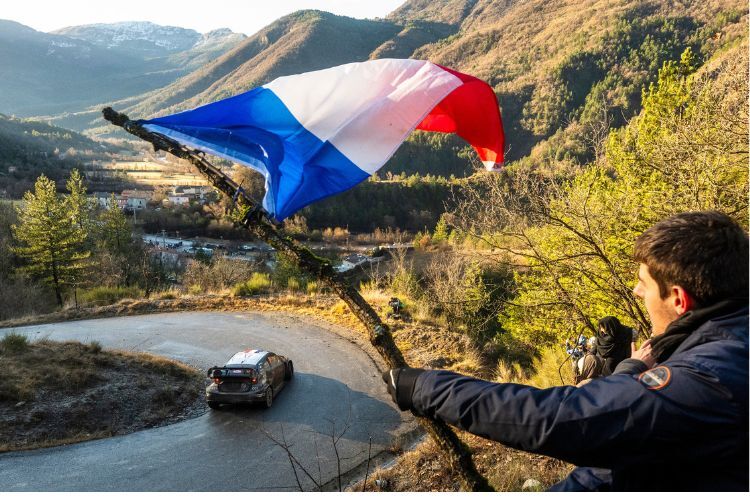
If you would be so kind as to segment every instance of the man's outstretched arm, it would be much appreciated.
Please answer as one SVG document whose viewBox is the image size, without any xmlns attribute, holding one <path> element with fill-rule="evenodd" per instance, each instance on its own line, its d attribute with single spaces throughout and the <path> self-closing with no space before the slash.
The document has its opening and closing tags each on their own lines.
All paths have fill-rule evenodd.
<svg viewBox="0 0 750 500">
<path fill-rule="evenodd" d="M 627 457 L 628 461 L 646 460 L 656 447 L 662 451 L 673 451 L 679 429 L 661 416 L 676 412 L 681 413 L 680 427 L 697 423 L 701 415 L 690 415 L 676 408 L 672 400 L 673 390 L 684 391 L 681 383 L 663 392 L 651 390 L 634 375 L 625 374 L 596 379 L 582 387 L 565 386 L 542 389 L 516 384 L 496 384 L 446 371 L 427 371 L 407 369 L 385 372 L 384 378 L 394 399 L 402 410 L 412 409 L 424 415 L 434 417 L 472 433 L 494 440 L 515 448 L 556 457 L 580 465 L 611 468 Z"/>
</svg>

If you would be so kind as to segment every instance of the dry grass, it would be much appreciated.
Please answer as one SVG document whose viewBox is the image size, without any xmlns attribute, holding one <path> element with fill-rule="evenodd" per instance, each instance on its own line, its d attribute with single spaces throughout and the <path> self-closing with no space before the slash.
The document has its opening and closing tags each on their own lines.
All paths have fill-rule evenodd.
<svg viewBox="0 0 750 500">
<path fill-rule="evenodd" d="M 60 445 L 124 433 L 173 422 L 197 412 L 204 380 L 203 374 L 188 366 L 149 354 L 102 350 L 100 343 L 56 342 L 46 340 L 30 343 L 22 335 L 10 334 L 0 340 L 0 363 L 10 376 L 0 378 L 0 452 Z"/>
<path fill-rule="evenodd" d="M 72 343 L 58 344 L 43 340 L 31 345 L 22 335 L 10 334 L 0 342 L 0 362 L 11 376 L 0 378 L 0 401 L 17 403 L 17 402 L 34 400 L 39 392 L 44 389 L 71 393 L 80 387 L 86 387 L 100 379 L 95 367 L 107 362 L 106 358 L 92 355 L 92 350 L 84 344 Z"/>
</svg>

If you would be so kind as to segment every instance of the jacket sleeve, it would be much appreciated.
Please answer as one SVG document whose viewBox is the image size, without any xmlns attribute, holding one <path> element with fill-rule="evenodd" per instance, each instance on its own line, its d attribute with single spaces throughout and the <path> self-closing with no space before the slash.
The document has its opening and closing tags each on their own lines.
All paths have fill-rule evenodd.
<svg viewBox="0 0 750 500">
<path fill-rule="evenodd" d="M 437 418 L 470 432 L 522 450 L 544 454 L 579 465 L 610 468 L 620 466 L 627 462 L 651 461 L 655 453 L 684 453 L 685 431 L 699 429 L 702 421 L 702 401 L 716 401 L 716 389 L 709 384 L 699 386 L 691 381 L 689 376 L 682 377 L 665 390 L 650 390 L 636 375 L 624 374 L 595 379 L 582 387 L 564 386 L 542 389 L 516 384 L 500 384 L 487 382 L 446 371 L 426 371 L 417 379 L 412 398 L 413 408 L 419 413 Z M 694 403 L 688 411 L 680 402 L 689 391 Z M 710 407 L 705 412 L 716 411 Z"/>
</svg>

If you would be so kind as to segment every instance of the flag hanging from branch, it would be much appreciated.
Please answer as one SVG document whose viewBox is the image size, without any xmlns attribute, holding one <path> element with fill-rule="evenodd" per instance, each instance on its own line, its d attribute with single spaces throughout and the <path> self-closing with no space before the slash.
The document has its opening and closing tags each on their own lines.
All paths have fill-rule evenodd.
<svg viewBox="0 0 750 500">
<path fill-rule="evenodd" d="M 349 189 L 379 170 L 414 129 L 458 134 L 472 145 L 488 171 L 499 169 L 503 161 L 504 134 L 496 96 L 489 85 L 479 79 L 426 61 L 394 59 L 380 59 L 279 78 L 259 88 L 188 111 L 140 122 L 146 129 L 169 137 L 183 144 L 248 166 L 262 173 L 266 180 L 266 194 L 262 204 L 272 217 L 280 221 L 313 202 Z"/>
</svg>

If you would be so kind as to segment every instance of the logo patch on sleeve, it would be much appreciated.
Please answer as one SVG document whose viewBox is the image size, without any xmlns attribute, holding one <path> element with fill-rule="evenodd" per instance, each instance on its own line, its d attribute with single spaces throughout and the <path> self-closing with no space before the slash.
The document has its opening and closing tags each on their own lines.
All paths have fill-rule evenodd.
<svg viewBox="0 0 750 500">
<path fill-rule="evenodd" d="M 642 373 L 639 377 L 638 380 L 651 390 L 659 390 L 667 386 L 671 380 L 671 372 L 669 368 L 665 366 L 660 366 Z"/>
</svg>

